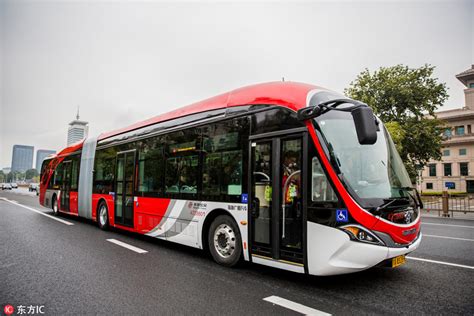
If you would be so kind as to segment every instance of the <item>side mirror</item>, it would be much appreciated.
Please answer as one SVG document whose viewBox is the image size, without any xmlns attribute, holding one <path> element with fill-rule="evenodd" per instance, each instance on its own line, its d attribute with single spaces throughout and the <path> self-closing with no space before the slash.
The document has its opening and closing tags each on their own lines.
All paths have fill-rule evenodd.
<svg viewBox="0 0 474 316">
<path fill-rule="evenodd" d="M 369 107 L 360 107 L 351 111 L 355 125 L 359 143 L 363 145 L 370 145 L 375 143 L 377 139 L 377 133 L 378 127 L 372 109 Z"/>
</svg>

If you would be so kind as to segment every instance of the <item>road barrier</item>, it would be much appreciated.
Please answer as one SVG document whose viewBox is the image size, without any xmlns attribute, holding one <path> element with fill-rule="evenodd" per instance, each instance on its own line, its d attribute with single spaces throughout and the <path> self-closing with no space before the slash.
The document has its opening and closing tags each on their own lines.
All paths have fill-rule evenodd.
<svg viewBox="0 0 474 316">
<path fill-rule="evenodd" d="M 422 196 L 423 205 L 425 211 L 430 212 L 438 212 L 438 216 L 447 217 L 454 217 L 454 213 L 474 214 L 474 195 L 449 195 L 449 192 L 444 191 L 442 196 Z"/>
</svg>

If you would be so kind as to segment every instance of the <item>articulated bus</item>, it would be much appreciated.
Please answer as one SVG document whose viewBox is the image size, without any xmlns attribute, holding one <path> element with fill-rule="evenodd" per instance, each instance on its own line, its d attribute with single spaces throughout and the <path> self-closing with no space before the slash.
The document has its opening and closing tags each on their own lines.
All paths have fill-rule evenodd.
<svg viewBox="0 0 474 316">
<path fill-rule="evenodd" d="M 321 87 L 301 83 L 273 82 L 244 87 L 173 111 L 116 131 L 101 134 L 73 145 L 44 161 L 41 172 L 40 203 L 57 213 L 64 213 L 90 219 L 103 229 L 113 227 L 209 251 L 216 263 L 232 267 L 241 260 L 311 275 L 330 275 L 356 272 L 375 266 L 397 266 L 405 262 L 405 255 L 415 250 L 420 244 L 420 201 L 386 128 L 367 105 Z"/>
</svg>

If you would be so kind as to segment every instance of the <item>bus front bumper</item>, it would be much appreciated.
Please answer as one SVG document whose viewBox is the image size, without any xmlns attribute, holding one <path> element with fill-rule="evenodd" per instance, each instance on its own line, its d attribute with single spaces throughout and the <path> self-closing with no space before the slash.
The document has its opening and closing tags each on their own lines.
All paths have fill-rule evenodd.
<svg viewBox="0 0 474 316">
<path fill-rule="evenodd" d="M 395 257 L 405 255 L 417 249 L 421 242 L 422 237 L 421 232 L 418 237 L 412 244 L 402 247 L 390 247 L 352 241 L 346 233 L 338 229 L 310 222 L 307 223 L 307 239 L 308 273 L 314 275 L 331 275 L 351 273 L 361 271 L 375 266 L 382 262 Z"/>
</svg>

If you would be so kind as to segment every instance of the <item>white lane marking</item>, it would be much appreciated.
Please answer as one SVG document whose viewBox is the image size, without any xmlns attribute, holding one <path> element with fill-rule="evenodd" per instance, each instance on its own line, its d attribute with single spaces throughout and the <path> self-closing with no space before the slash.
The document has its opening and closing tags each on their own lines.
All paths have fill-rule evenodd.
<svg viewBox="0 0 474 316">
<path fill-rule="evenodd" d="M 470 266 L 458 264 L 446 262 L 434 260 L 427 259 L 408 256 L 405 258 L 418 261 L 422 261 L 439 264 L 444 265 L 459 267 L 463 268 L 470 269 L 474 270 L 474 266 Z"/>
<path fill-rule="evenodd" d="M 455 237 L 441 236 L 435 235 L 431 235 L 423 234 L 423 237 L 441 238 L 446 239 L 450 239 L 466 241 L 474 241 L 474 239 L 461 238 Z"/>
<path fill-rule="evenodd" d="M 27 206 L 21 204 L 13 200 L 9 200 L 4 198 L 3 200 L 10 203 L 21 207 L 47 217 L 62 223 L 68 225 L 75 225 L 72 223 L 59 218 L 52 216 L 41 211 Z"/>
<path fill-rule="evenodd" d="M 283 307 L 300 313 L 306 315 L 332 315 L 306 306 L 286 299 L 276 296 L 270 296 L 263 299 L 263 300 Z"/>
<path fill-rule="evenodd" d="M 108 241 L 115 244 L 123 247 L 138 253 L 147 253 L 148 251 L 142 249 L 128 244 L 115 239 L 107 239 L 107 241 Z"/>
<path fill-rule="evenodd" d="M 450 224 L 446 224 L 430 223 L 423 222 L 420 224 L 425 225 L 429 225 L 446 226 L 454 227 L 469 228 L 474 228 L 474 226 L 455 225 Z"/>
</svg>

